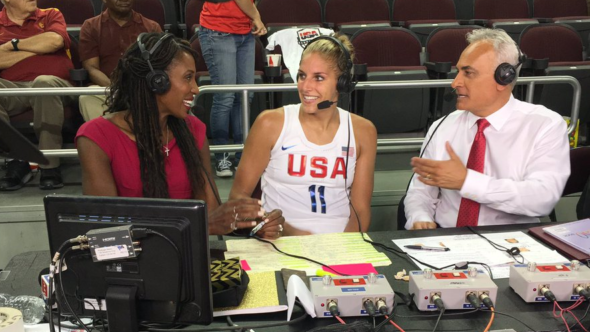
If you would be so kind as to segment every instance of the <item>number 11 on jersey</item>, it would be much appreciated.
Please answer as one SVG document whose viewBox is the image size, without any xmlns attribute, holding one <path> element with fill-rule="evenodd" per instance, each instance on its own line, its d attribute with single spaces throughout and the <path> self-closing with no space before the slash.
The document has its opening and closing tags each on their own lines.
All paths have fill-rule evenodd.
<svg viewBox="0 0 590 332">
<path fill-rule="evenodd" d="M 321 186 L 311 185 L 310 187 L 309 185 L 309 190 L 311 201 L 311 210 L 314 214 L 318 212 L 318 196 L 319 198 L 319 202 L 321 209 L 322 210 L 320 210 L 322 214 L 326 214 L 326 209 L 325 194 L 324 196 L 325 190 L 325 186 Z"/>
</svg>

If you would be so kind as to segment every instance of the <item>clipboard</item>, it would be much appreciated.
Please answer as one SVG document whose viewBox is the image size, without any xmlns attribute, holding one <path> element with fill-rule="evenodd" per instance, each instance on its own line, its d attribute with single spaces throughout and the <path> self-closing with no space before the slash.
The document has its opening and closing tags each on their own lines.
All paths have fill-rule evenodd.
<svg viewBox="0 0 590 332">
<path fill-rule="evenodd" d="M 575 248 L 546 233 L 542 230 L 546 227 L 554 226 L 554 224 L 550 224 L 548 225 L 533 227 L 529 229 L 529 233 L 534 237 L 553 248 L 563 255 L 571 259 L 575 259 L 579 261 L 584 262 L 590 259 L 590 255 L 578 250 Z"/>
</svg>

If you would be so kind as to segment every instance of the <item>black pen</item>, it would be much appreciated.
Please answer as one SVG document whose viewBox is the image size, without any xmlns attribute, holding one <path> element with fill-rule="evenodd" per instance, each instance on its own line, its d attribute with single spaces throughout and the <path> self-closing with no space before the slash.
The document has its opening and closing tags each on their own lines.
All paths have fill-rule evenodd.
<svg viewBox="0 0 590 332">
<path fill-rule="evenodd" d="M 430 247 L 418 245 L 406 245 L 403 247 L 410 249 L 420 250 L 437 251 L 450 251 L 450 249 L 445 247 Z"/>
</svg>

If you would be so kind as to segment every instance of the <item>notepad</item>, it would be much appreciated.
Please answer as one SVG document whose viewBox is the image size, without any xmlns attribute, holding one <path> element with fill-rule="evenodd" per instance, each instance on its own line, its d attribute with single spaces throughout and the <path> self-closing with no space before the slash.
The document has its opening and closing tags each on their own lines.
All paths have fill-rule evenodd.
<svg viewBox="0 0 590 332">
<path fill-rule="evenodd" d="M 215 308 L 213 315 L 215 317 L 245 314 L 251 314 L 266 313 L 284 311 L 288 310 L 286 295 L 284 290 L 283 281 L 278 272 L 270 271 L 267 272 L 249 273 L 250 282 L 247 289 L 241 304 L 235 307 Z"/>
</svg>

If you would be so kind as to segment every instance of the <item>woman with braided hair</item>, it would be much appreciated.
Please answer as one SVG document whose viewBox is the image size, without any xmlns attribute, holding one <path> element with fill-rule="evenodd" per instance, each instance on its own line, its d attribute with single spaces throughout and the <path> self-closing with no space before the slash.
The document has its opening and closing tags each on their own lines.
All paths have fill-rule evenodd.
<svg viewBox="0 0 590 332">
<path fill-rule="evenodd" d="M 280 209 L 266 214 L 256 199 L 247 198 L 228 202 L 220 205 L 217 197 L 217 189 L 211 177 L 210 151 L 206 138 L 206 127 L 200 120 L 189 114 L 194 95 L 199 92 L 195 79 L 195 63 L 196 55 L 188 43 L 169 34 L 145 33 L 139 36 L 137 42 L 131 45 L 119 62 L 111 78 L 110 92 L 107 98 L 107 114 L 84 124 L 76 135 L 76 143 L 83 171 L 83 193 L 87 195 L 187 199 L 198 199 L 206 201 L 209 211 L 209 234 L 227 234 L 239 228 L 250 228 L 257 222 L 245 220 L 266 219 L 267 226 L 257 234 L 268 239 L 280 236 L 284 220 Z"/>
</svg>

